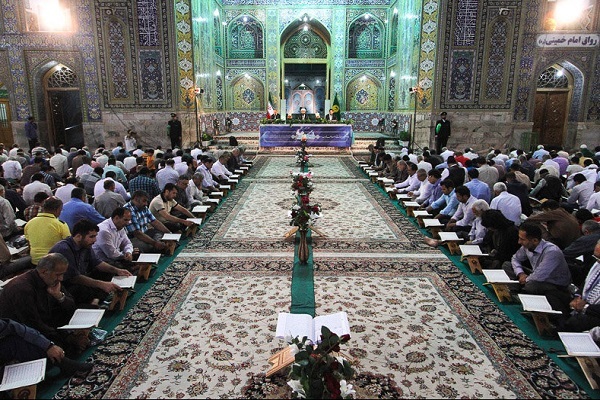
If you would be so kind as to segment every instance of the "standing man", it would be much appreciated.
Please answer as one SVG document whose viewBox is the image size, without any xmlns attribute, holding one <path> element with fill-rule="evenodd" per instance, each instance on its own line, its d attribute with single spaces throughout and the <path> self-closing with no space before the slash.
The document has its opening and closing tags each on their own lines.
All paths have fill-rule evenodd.
<svg viewBox="0 0 600 400">
<path fill-rule="evenodd" d="M 177 148 L 181 148 L 182 142 L 182 126 L 175 113 L 171 113 L 171 119 L 168 123 L 168 135 L 171 141 L 171 149 Z"/>
<path fill-rule="evenodd" d="M 446 147 L 448 139 L 451 134 L 451 130 L 450 121 L 446 120 L 447 113 L 443 111 L 440 115 L 441 119 L 436 122 L 435 130 L 436 146 L 437 153 L 440 154 L 442 147 Z"/>
<path fill-rule="evenodd" d="M 136 132 L 128 128 L 126 136 L 124 138 L 125 149 L 130 155 L 135 149 L 136 151 L 137 144 L 136 137 L 135 139 Z"/>
<path fill-rule="evenodd" d="M 38 143 L 38 127 L 34 117 L 30 116 L 25 124 L 25 133 L 28 140 L 29 145 L 30 149 L 30 154 L 32 153 L 32 149 L 36 147 Z"/>
</svg>

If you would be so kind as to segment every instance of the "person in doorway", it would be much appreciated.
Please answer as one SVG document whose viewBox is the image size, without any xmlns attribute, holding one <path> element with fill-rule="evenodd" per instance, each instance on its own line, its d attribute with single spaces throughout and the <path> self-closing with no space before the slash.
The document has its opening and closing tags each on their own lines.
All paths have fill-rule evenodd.
<svg viewBox="0 0 600 400">
<path fill-rule="evenodd" d="M 451 130 L 450 121 L 446 120 L 447 115 L 446 111 L 440 114 L 441 119 L 436 122 L 435 130 L 436 146 L 437 153 L 440 154 L 443 147 L 446 147 L 448 139 L 451 134 Z"/>
<path fill-rule="evenodd" d="M 171 119 L 168 123 L 168 135 L 171 141 L 171 148 L 181 148 L 182 142 L 182 124 L 178 119 L 177 114 L 171 112 Z"/>
<path fill-rule="evenodd" d="M 31 154 L 33 149 L 38 145 L 38 126 L 33 116 L 30 116 L 25 124 L 25 134 L 27 138 L 29 144 L 30 150 Z"/>
</svg>

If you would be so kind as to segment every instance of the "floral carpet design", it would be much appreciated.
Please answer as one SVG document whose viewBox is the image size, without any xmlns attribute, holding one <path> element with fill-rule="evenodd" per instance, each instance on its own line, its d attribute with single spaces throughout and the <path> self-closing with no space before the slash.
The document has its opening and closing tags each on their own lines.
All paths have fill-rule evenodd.
<svg viewBox="0 0 600 400">
<path fill-rule="evenodd" d="M 519 329 L 470 283 L 451 273 L 448 281 L 439 273 L 454 268 L 449 262 L 434 265 L 413 260 L 368 261 L 371 268 L 361 272 L 359 265 L 348 260 L 321 260 L 315 273 L 315 291 L 318 315 L 345 310 L 351 323 L 352 339 L 344 350 L 359 373 L 356 384 L 361 397 L 378 397 L 383 393 L 396 398 L 456 398 L 460 397 L 481 398 L 586 397 L 535 345 L 522 335 L 514 338 L 509 332 Z M 247 260 L 234 260 L 225 262 L 209 261 L 193 264 L 187 261 L 176 262 L 192 268 L 103 397 L 117 398 L 217 398 L 275 398 L 289 395 L 282 377 L 265 378 L 264 374 L 268 368 L 267 358 L 285 345 L 274 334 L 278 312 L 289 308 L 289 274 L 284 263 L 261 263 L 262 271 L 246 271 Z M 471 302 L 485 310 L 484 319 L 473 313 Z M 500 341 L 496 331 L 502 331 L 506 338 Z M 341 272 L 341 264 L 349 269 Z"/>
<path fill-rule="evenodd" d="M 351 157 L 329 157 L 320 155 L 312 157 L 309 163 L 309 170 L 314 174 L 315 178 L 321 179 L 332 178 L 356 178 L 367 179 L 360 170 L 357 169 L 355 164 L 346 162 Z M 269 157 L 266 164 L 256 176 L 258 179 L 273 178 L 287 178 L 290 171 L 297 171 L 298 167 L 295 162 L 295 156 L 281 156 L 277 157 Z"/>
</svg>

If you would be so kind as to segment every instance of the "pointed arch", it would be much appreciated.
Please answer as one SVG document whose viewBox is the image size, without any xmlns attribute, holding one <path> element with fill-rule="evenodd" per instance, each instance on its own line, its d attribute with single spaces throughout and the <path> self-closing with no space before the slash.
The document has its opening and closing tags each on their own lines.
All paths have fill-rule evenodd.
<svg viewBox="0 0 600 400">
<path fill-rule="evenodd" d="M 380 80 L 370 74 L 366 73 L 355 77 L 351 80 L 349 82 L 346 88 L 346 109 L 355 111 L 380 110 L 382 87 Z"/>
<path fill-rule="evenodd" d="M 265 109 L 265 88 L 261 80 L 254 76 L 249 74 L 242 74 L 232 79 L 230 86 L 230 92 L 232 108 L 236 110 L 241 110 L 256 111 Z"/>
<path fill-rule="evenodd" d="M 374 58 L 383 58 L 384 52 L 384 44 L 385 32 L 383 22 L 376 17 L 368 13 L 359 16 L 350 23 L 348 30 L 348 58 L 357 58 L 361 59 Z"/>
<path fill-rule="evenodd" d="M 240 15 L 229 23 L 228 28 L 228 57 L 234 59 L 251 59 L 264 57 L 264 26 L 256 19 L 249 15 Z"/>
</svg>

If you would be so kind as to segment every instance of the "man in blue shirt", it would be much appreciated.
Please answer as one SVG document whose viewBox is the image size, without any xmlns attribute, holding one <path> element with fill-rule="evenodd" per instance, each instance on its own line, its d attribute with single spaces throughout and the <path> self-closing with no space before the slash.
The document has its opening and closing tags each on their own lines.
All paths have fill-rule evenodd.
<svg viewBox="0 0 600 400">
<path fill-rule="evenodd" d="M 64 205 L 61 213 L 59 219 L 67 224 L 71 232 L 73 232 L 74 225 L 81 220 L 87 220 L 97 225 L 98 224 L 106 219 L 102 215 L 97 212 L 93 206 L 87 203 L 87 195 L 85 189 L 79 188 L 74 188 L 71 193 L 71 200 Z"/>
<path fill-rule="evenodd" d="M 441 223 L 446 224 L 454 214 L 458 208 L 459 202 L 455 194 L 453 181 L 449 179 L 446 179 L 440 183 L 442 192 L 442 196 L 425 209 L 435 217 L 433 218 L 439 219 Z"/>
<path fill-rule="evenodd" d="M 468 171 L 468 175 L 471 180 L 463 186 L 469 187 L 470 192 L 475 198 L 485 200 L 489 204 L 491 197 L 490 189 L 488 185 L 478 179 L 479 175 L 479 171 L 475 168 Z"/>
</svg>

